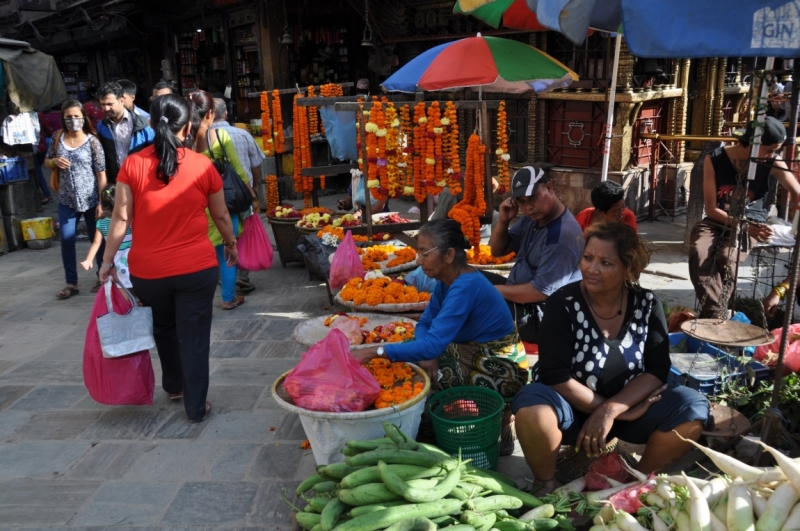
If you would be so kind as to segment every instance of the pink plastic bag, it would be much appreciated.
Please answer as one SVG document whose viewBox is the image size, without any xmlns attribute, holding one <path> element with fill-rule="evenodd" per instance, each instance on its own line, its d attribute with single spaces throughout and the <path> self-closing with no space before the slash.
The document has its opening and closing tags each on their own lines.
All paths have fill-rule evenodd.
<svg viewBox="0 0 800 531">
<path fill-rule="evenodd" d="M 250 271 L 259 271 L 269 269 L 273 261 L 273 250 L 272 245 L 258 215 L 254 214 L 245 219 L 243 232 L 238 239 L 238 263 L 242 269 Z"/>
<path fill-rule="evenodd" d="M 360 319 L 339 318 L 333 321 L 330 326 L 330 329 L 336 329 L 344 333 L 352 345 L 361 345 L 364 341 L 364 335 L 360 326 Z"/>
<path fill-rule="evenodd" d="M 334 254 L 330 269 L 330 288 L 338 290 L 344 287 L 346 283 L 354 278 L 364 278 L 365 274 L 362 262 L 350 231 L 349 230 Z"/>
<path fill-rule="evenodd" d="M 790 324 L 788 342 L 786 352 L 784 358 L 784 365 L 783 376 L 796 372 L 800 372 L 800 323 Z M 782 327 L 771 331 L 775 337 L 775 341 L 767 345 L 757 347 L 754 353 L 753 358 L 771 368 L 775 368 L 780 348 L 782 333 Z"/>
<path fill-rule="evenodd" d="M 333 412 L 356 412 L 365 410 L 376 400 L 380 392 L 379 384 L 368 370 L 360 365 L 359 361 L 350 354 L 348 338 L 339 330 L 333 329 L 324 339 L 312 346 L 308 352 L 304 353 L 300 362 L 285 379 L 283 385 L 295 405 L 309 410 Z"/>
<path fill-rule="evenodd" d="M 152 405 L 155 386 L 155 380 L 149 350 L 118 358 L 111 359 L 103 357 L 95 318 L 108 313 L 104 290 L 100 290 L 96 296 L 86 333 L 83 362 L 84 383 L 91 397 L 99 403 L 109 405 Z M 113 285 L 111 294 L 114 310 L 120 314 L 126 313 L 132 306 L 117 287 Z"/>
</svg>

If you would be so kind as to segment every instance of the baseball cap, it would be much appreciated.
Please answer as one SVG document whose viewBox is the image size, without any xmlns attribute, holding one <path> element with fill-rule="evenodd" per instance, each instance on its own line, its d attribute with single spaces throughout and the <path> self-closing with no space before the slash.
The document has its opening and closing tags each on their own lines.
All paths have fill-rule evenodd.
<svg viewBox="0 0 800 531">
<path fill-rule="evenodd" d="M 512 179 L 511 185 L 512 195 L 513 198 L 532 196 L 535 192 L 539 185 L 549 181 L 548 175 L 540 168 L 532 166 L 527 166 L 518 170 Z"/>
<path fill-rule="evenodd" d="M 768 145 L 781 144 L 785 142 L 787 137 L 786 129 L 780 121 L 773 117 L 767 116 L 763 125 L 762 135 L 760 141 L 761 145 Z M 753 119 L 744 130 L 740 129 L 734 132 L 733 136 L 738 139 L 745 145 L 749 145 L 753 138 L 757 121 Z"/>
</svg>

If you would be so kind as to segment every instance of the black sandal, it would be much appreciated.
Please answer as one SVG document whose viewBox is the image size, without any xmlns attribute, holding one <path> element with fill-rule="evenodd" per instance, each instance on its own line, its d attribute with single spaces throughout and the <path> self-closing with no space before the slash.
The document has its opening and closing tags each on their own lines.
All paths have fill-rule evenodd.
<svg viewBox="0 0 800 531">
<path fill-rule="evenodd" d="M 236 286 L 241 293 L 249 293 L 255 290 L 256 288 L 254 285 L 247 281 L 243 280 L 236 280 Z"/>
<path fill-rule="evenodd" d="M 75 295 L 79 294 L 79 290 L 78 287 L 68 285 L 63 289 L 56 294 L 56 298 L 63 300 L 67 299 Z"/>
<path fill-rule="evenodd" d="M 207 401 L 205 409 L 205 413 L 203 417 L 199 419 L 189 419 L 190 424 L 191 423 L 198 423 L 204 421 L 210 412 L 212 407 L 211 403 Z"/>
</svg>

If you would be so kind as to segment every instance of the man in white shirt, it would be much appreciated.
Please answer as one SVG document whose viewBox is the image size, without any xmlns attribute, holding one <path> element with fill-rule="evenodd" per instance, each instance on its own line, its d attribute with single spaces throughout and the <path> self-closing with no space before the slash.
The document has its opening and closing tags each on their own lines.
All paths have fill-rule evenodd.
<svg viewBox="0 0 800 531">
<path fill-rule="evenodd" d="M 125 79 L 120 79 L 118 82 L 122 88 L 123 92 L 123 96 L 122 101 L 124 106 L 128 111 L 133 112 L 145 118 L 149 121 L 150 117 L 149 113 L 135 105 L 135 101 L 137 92 L 137 88 L 136 84 L 129 80 Z"/>
</svg>

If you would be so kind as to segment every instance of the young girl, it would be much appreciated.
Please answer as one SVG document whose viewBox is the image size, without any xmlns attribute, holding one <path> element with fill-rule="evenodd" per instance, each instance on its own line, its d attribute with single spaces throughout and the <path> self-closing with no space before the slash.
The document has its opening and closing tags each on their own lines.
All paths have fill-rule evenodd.
<svg viewBox="0 0 800 531">
<path fill-rule="evenodd" d="M 105 237 L 107 237 L 112 214 L 114 209 L 114 199 L 116 187 L 113 183 L 105 187 L 100 196 L 100 201 L 103 211 L 103 216 L 96 222 L 96 229 L 95 238 L 90 248 L 85 261 L 81 262 L 81 266 L 87 271 L 92 269 L 95 257 Z M 115 256 L 114 260 L 116 268 L 116 274 L 118 281 L 128 289 L 132 289 L 128 266 L 128 255 L 131 245 L 131 230 L 129 226 L 118 251 Z"/>
</svg>

